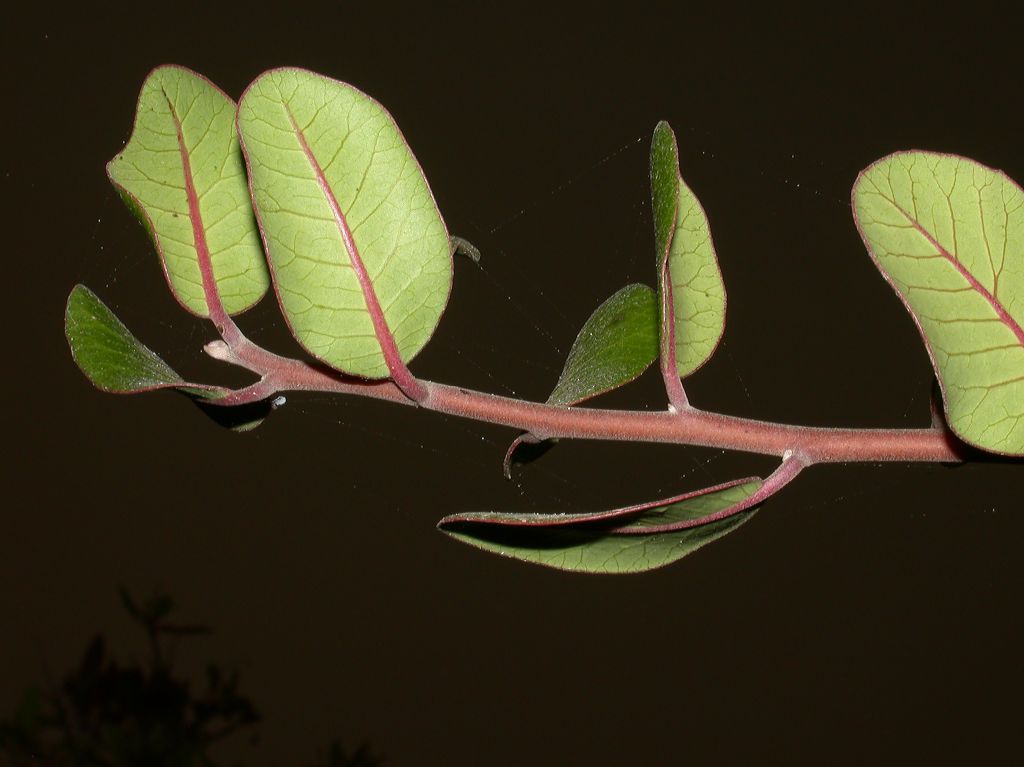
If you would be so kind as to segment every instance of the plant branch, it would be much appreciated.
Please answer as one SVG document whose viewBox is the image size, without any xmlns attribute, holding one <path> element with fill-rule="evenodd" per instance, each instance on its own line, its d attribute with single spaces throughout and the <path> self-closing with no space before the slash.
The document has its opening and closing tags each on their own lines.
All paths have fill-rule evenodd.
<svg viewBox="0 0 1024 767">
<path fill-rule="evenodd" d="M 644 412 L 558 406 L 515 399 L 429 381 L 420 381 L 426 393 L 419 407 L 451 415 L 507 426 L 551 438 L 595 439 L 703 446 L 785 457 L 788 451 L 798 454 L 804 467 L 817 463 L 898 461 L 913 462 L 962 462 L 965 449 L 945 427 L 920 429 L 849 429 L 796 426 L 723 415 L 690 407 L 680 411 Z M 405 404 L 413 404 L 402 390 L 391 381 L 369 381 L 344 376 L 328 368 L 274 354 L 246 340 L 237 349 L 224 342 L 212 342 L 205 350 L 216 359 L 237 364 L 262 376 L 256 383 L 209 403 L 225 407 L 256 402 L 283 391 L 316 391 L 356 395 Z"/>
<path fill-rule="evenodd" d="M 392 379 L 377 382 L 349 377 L 326 367 L 276 355 L 252 343 L 236 325 L 220 299 L 181 122 L 169 97 L 165 94 L 176 128 L 196 249 L 209 316 L 223 340 L 208 344 L 205 349 L 211 357 L 243 367 L 260 376 L 259 381 L 208 402 L 222 407 L 262 401 L 280 392 L 305 390 L 353 394 L 419 406 L 447 414 L 508 426 L 548 438 L 596 439 L 684 444 L 783 456 L 783 463 L 757 493 L 774 492 L 805 466 L 823 462 L 892 461 L 960 462 L 963 449 L 944 425 L 912 430 L 813 428 L 738 418 L 699 410 L 689 405 L 676 366 L 674 332 L 674 303 L 669 268 L 670 234 L 660 255 L 661 370 L 670 402 L 669 410 L 654 413 L 570 407 L 529 402 L 416 379 L 400 357 L 344 217 L 292 114 L 288 117 L 330 203 L 360 282 Z M 453 250 L 458 250 L 459 242 L 452 240 Z"/>
</svg>

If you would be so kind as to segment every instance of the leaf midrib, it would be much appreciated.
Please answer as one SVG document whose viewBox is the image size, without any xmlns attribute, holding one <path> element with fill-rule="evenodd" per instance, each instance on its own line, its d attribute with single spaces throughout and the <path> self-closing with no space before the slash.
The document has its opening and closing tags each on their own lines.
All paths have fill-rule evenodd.
<svg viewBox="0 0 1024 767">
<path fill-rule="evenodd" d="M 385 359 L 401 359 L 396 343 L 389 327 L 371 279 L 357 247 L 346 217 L 321 167 L 292 111 L 286 102 L 281 102 L 284 108 L 301 149 L 315 176 L 319 187 L 330 207 L 352 267 L 357 277 L 375 333 L 378 342 L 381 346 Z"/>
<path fill-rule="evenodd" d="M 191 167 L 190 156 L 184 137 L 182 124 L 172 101 L 165 88 L 161 87 L 161 91 L 166 101 L 175 129 L 179 152 L 182 164 L 184 183 L 193 235 L 193 244 L 196 250 L 207 314 L 213 315 L 220 303 L 212 266 L 212 261 L 206 238 L 206 231 L 202 217 L 199 200 Z"/>
<path fill-rule="evenodd" d="M 907 220 L 911 227 L 917 231 L 934 247 L 938 254 L 948 261 L 965 280 L 969 286 L 985 299 L 996 314 L 999 319 L 1016 337 L 1018 346 L 1024 347 L 1024 329 L 1009 313 L 992 293 L 980 283 L 976 277 L 954 256 L 914 217 L 893 199 L 880 192 L 881 196 L 888 202 Z"/>
</svg>

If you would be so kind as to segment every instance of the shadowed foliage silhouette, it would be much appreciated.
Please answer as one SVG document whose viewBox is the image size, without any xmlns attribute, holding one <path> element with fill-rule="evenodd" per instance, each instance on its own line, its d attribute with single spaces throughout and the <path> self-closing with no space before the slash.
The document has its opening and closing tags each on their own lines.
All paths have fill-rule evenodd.
<svg viewBox="0 0 1024 767">
<path fill-rule="evenodd" d="M 77 666 L 54 688 L 35 687 L 24 692 L 20 705 L 9 719 L 0 721 L 0 765 L 47 765 L 56 767 L 215 767 L 221 764 L 212 753 L 213 747 L 235 734 L 248 733 L 255 743 L 261 716 L 249 698 L 240 692 L 239 674 L 212 663 L 207 665 L 203 690 L 195 695 L 188 681 L 175 675 L 173 656 L 179 639 L 211 634 L 209 627 L 171 622 L 174 602 L 167 594 L 156 594 L 140 603 L 122 588 L 119 597 L 132 619 L 146 634 L 149 658 L 137 665 L 123 665 L 113 658 L 102 635 L 92 638 Z M 350 754 L 336 739 L 313 767 L 374 767 L 383 763 L 371 755 L 365 743 Z"/>
</svg>

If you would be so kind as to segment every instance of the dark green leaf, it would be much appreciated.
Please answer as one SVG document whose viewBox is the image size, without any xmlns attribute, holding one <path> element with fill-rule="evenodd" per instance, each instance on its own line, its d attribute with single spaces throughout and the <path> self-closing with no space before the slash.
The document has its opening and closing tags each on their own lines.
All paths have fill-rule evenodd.
<svg viewBox="0 0 1024 767">
<path fill-rule="evenodd" d="M 573 344 L 558 382 L 547 401 L 551 404 L 571 405 L 626 384 L 639 376 L 658 355 L 658 334 L 656 298 L 653 290 L 645 285 L 633 284 L 621 289 L 598 307 L 584 325 Z"/>
<path fill-rule="evenodd" d="M 137 339 L 96 295 L 86 287 L 79 284 L 72 290 L 67 303 L 65 318 L 65 331 L 74 359 L 87 378 L 98 388 L 104 391 L 118 393 L 133 393 L 168 388 L 203 389 L 187 383 L 161 358 Z"/>
</svg>

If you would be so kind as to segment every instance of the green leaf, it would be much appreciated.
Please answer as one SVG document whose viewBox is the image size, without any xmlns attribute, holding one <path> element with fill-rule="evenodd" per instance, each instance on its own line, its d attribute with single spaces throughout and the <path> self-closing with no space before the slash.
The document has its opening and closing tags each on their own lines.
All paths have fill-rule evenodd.
<svg viewBox="0 0 1024 767">
<path fill-rule="evenodd" d="M 662 120 L 656 127 L 652 140 L 650 164 L 652 199 L 652 211 L 655 234 L 655 245 L 657 257 L 657 265 L 659 274 L 667 256 L 675 228 L 680 192 L 680 184 L 678 150 L 675 135 L 668 123 Z"/>
<path fill-rule="evenodd" d="M 127 146 L 106 165 L 110 179 L 147 228 L 160 255 L 168 282 L 176 299 L 189 311 L 203 317 L 210 315 L 204 277 L 214 283 L 225 310 L 231 315 L 245 310 L 257 302 L 269 288 L 269 276 L 252 211 L 234 119 L 234 102 L 205 78 L 178 66 L 161 66 L 148 75 L 140 93 L 133 132 Z"/>
<path fill-rule="evenodd" d="M 598 307 L 584 325 L 574 342 L 557 383 L 547 400 L 548 404 L 570 406 L 619 387 L 636 379 L 658 355 L 658 320 L 655 294 L 651 288 L 641 284 L 633 284 L 622 288 Z M 548 450 L 554 442 L 525 432 L 514 440 L 507 451 L 503 463 L 503 474 L 510 479 L 512 463 L 531 462 Z M 524 451 L 532 454 L 525 460 L 516 457 Z"/>
<path fill-rule="evenodd" d="M 104 391 L 116 393 L 133 393 L 168 388 L 191 387 L 157 355 L 139 341 L 95 294 L 82 284 L 74 287 L 68 299 L 65 316 L 65 332 L 75 361 L 86 376 L 96 387 Z"/>
<path fill-rule="evenodd" d="M 600 305 L 585 323 L 574 342 L 558 381 L 547 401 L 550 404 L 569 405 L 577 403 L 635 380 L 658 355 L 657 305 L 654 290 L 642 284 L 632 284 L 621 289 Z"/>
<path fill-rule="evenodd" d="M 221 387 L 188 383 L 161 358 L 137 339 L 98 297 L 82 284 L 74 287 L 68 299 L 65 316 L 65 332 L 75 362 L 94 386 L 106 392 L 125 394 L 170 389 L 185 393 L 210 417 L 220 425 L 238 432 L 249 431 L 259 426 L 273 407 L 272 403 L 263 401 L 240 406 L 222 407 L 210 404 L 231 392 Z"/>
<path fill-rule="evenodd" d="M 349 85 L 299 69 L 278 69 L 265 73 L 249 86 L 240 101 L 238 123 L 248 164 L 253 197 L 281 306 L 298 341 L 313 355 L 339 371 L 369 378 L 387 377 L 394 365 L 410 360 L 430 340 L 447 302 L 453 276 L 448 235 L 421 169 L 391 116 L 375 101 Z"/>
<path fill-rule="evenodd" d="M 489 512 L 453 515 L 440 520 L 438 527 L 451 537 L 479 548 L 523 561 L 574 572 L 621 574 L 641 572 L 668 565 L 736 529 L 757 512 L 755 507 L 720 520 L 688 529 L 648 535 L 615 531 L 626 521 L 630 527 L 664 524 L 701 518 L 739 503 L 754 493 L 762 484 L 761 480 L 752 478 L 694 492 L 665 501 L 592 514 L 505 514 Z"/>
<path fill-rule="evenodd" d="M 651 161 L 652 204 L 659 278 L 659 298 L 662 352 L 664 359 L 674 358 L 679 377 L 684 378 L 698 369 L 712 356 L 724 332 L 726 300 L 724 284 L 717 260 L 706 215 L 698 199 L 682 179 L 679 172 L 679 154 L 675 136 L 668 123 L 662 121 L 656 128 L 652 142 Z"/>
<path fill-rule="evenodd" d="M 1024 209 L 1024 191 L 1003 173 L 962 157 L 917 151 L 895 153 L 873 164 L 859 175 L 853 190 L 853 206 L 858 229 L 874 261 L 914 317 L 925 342 L 940 385 L 948 424 L 962 440 L 987 451 L 1011 455 L 1024 455 Z"/>
</svg>

